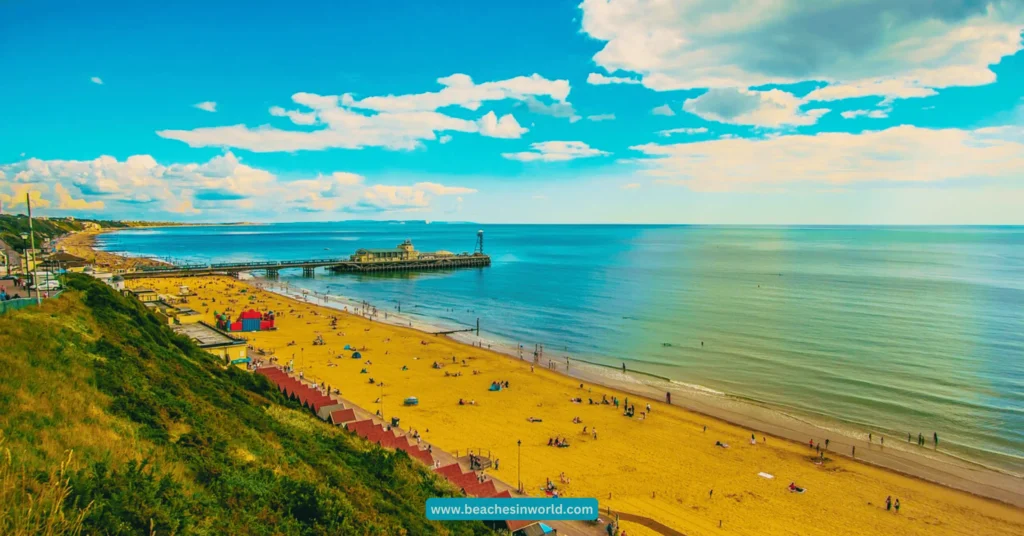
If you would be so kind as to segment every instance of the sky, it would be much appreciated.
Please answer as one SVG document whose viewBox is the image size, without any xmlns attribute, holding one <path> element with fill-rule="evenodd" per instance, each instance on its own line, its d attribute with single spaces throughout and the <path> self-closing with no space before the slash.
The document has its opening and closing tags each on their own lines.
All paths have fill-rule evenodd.
<svg viewBox="0 0 1024 536">
<path fill-rule="evenodd" d="M 352 219 L 466 221 L 505 223 L 909 224 L 1024 224 L 1024 3 L 1012 0 L 597 0 L 381 2 L 70 2 L 8 0 L 0 3 L 0 200 L 4 212 L 24 212 L 26 195 L 39 215 L 196 222 L 330 221 Z"/>
</svg>

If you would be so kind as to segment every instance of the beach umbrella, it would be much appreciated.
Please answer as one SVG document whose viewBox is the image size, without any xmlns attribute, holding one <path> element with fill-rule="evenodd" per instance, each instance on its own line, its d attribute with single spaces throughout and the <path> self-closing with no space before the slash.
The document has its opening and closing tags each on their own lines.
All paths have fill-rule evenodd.
<svg viewBox="0 0 1024 536">
<path fill-rule="evenodd" d="M 354 351 L 351 357 L 354 359 L 358 359 L 362 357 L 360 352 L 356 351 L 355 353 Z"/>
</svg>

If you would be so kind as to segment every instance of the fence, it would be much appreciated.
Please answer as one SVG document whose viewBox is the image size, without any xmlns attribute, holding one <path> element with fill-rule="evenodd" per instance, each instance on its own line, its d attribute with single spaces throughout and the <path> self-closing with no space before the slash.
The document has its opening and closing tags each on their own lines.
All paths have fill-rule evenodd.
<svg viewBox="0 0 1024 536">
<path fill-rule="evenodd" d="M 0 315 L 4 314 L 11 311 L 25 308 L 36 304 L 36 300 L 33 296 L 32 298 L 23 298 L 0 301 Z M 57 292 L 50 295 L 47 299 L 58 297 L 61 292 Z"/>
</svg>

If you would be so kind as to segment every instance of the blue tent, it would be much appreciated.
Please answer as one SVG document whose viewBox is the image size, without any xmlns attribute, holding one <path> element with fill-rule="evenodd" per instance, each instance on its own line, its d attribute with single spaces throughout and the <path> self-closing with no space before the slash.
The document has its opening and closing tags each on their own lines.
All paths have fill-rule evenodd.
<svg viewBox="0 0 1024 536">
<path fill-rule="evenodd" d="M 354 351 L 351 357 L 354 359 L 359 359 L 362 357 L 360 352 L 356 351 L 355 353 Z"/>
<path fill-rule="evenodd" d="M 351 346 L 349 345 L 345 345 L 344 348 L 346 350 L 352 350 Z"/>
</svg>

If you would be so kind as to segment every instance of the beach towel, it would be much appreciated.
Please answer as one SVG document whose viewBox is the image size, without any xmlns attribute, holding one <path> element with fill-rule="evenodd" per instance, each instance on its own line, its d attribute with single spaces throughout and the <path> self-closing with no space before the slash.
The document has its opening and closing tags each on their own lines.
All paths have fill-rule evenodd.
<svg viewBox="0 0 1024 536">
<path fill-rule="evenodd" d="M 763 478 L 769 479 L 773 479 L 774 477 L 773 475 L 763 472 L 759 472 L 758 475 Z"/>
</svg>

